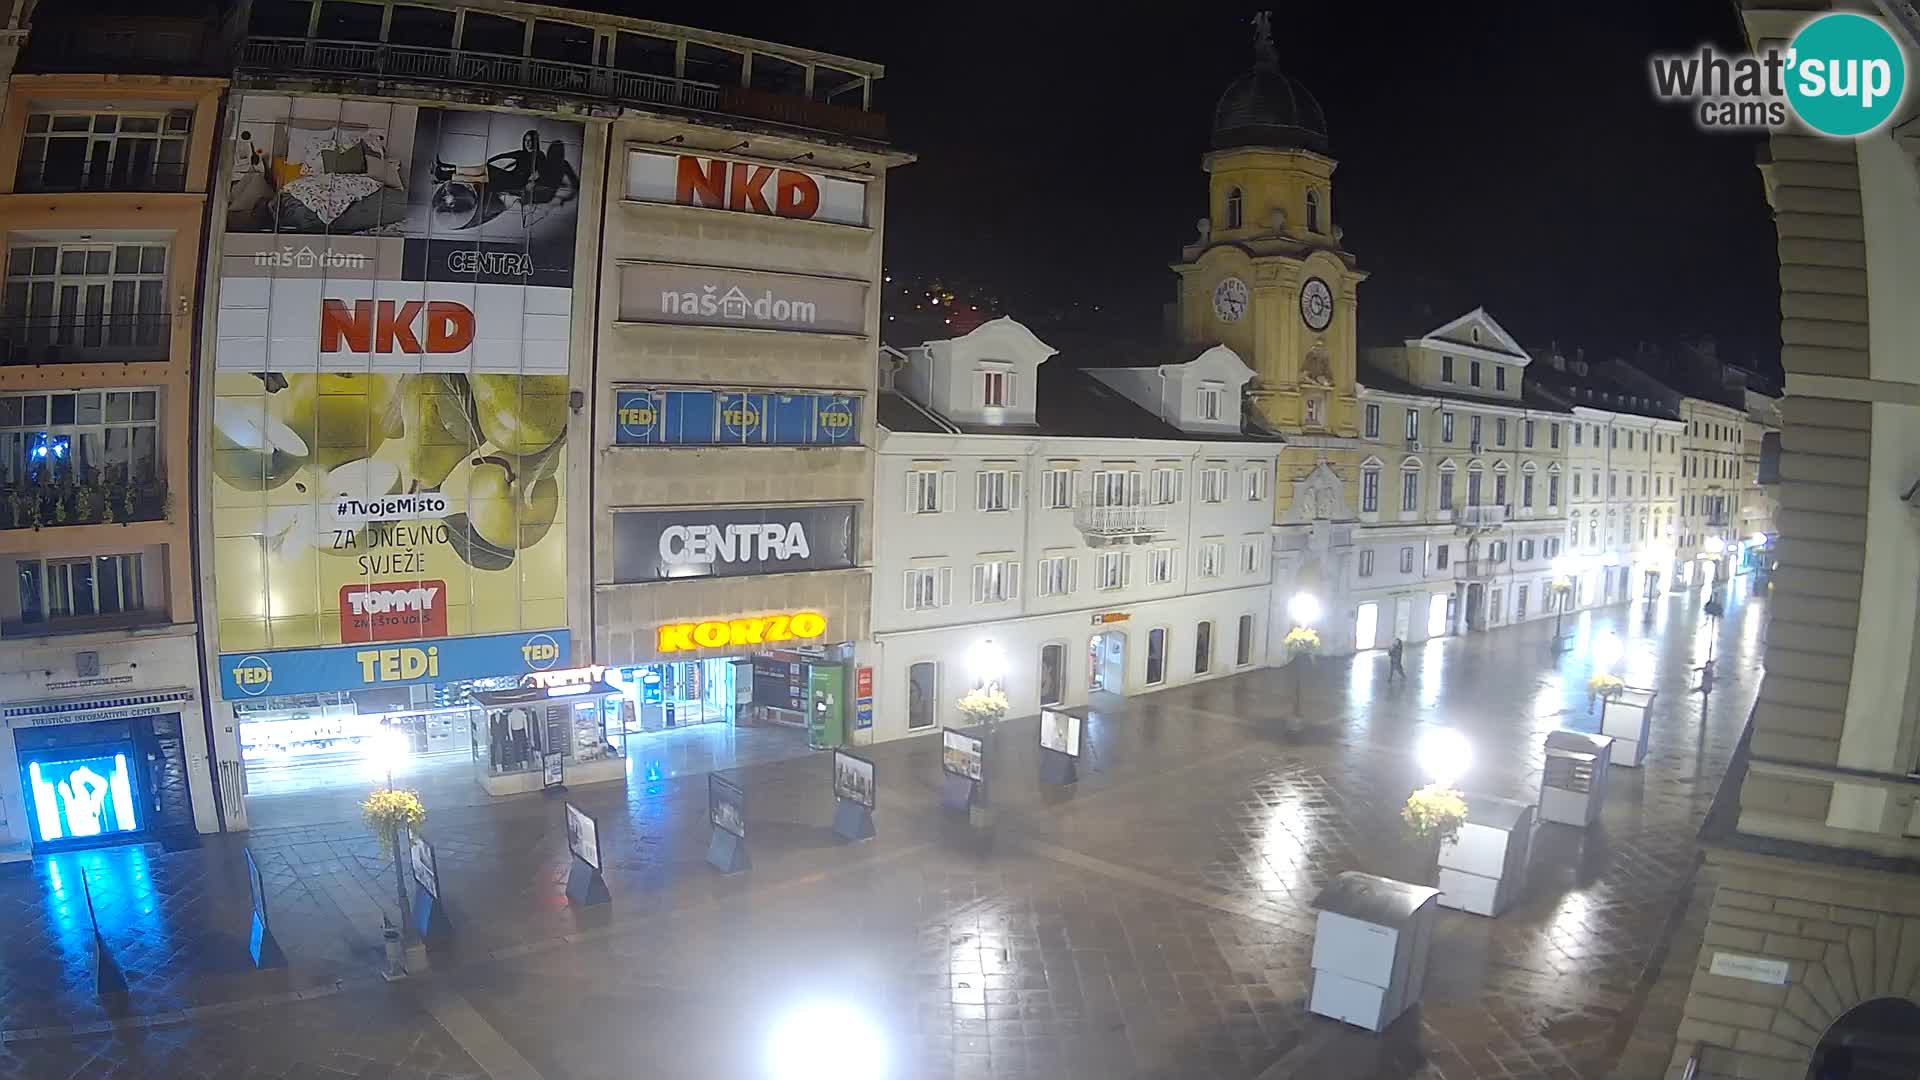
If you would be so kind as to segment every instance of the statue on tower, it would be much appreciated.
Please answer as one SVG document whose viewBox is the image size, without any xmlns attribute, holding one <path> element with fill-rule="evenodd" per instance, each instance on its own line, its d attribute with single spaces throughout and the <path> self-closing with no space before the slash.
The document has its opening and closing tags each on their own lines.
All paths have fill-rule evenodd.
<svg viewBox="0 0 1920 1080">
<path fill-rule="evenodd" d="M 1256 67 L 1277 68 L 1277 55 L 1273 46 L 1271 26 L 1271 11 L 1256 12 L 1251 21 L 1255 30 L 1255 41 Z"/>
</svg>

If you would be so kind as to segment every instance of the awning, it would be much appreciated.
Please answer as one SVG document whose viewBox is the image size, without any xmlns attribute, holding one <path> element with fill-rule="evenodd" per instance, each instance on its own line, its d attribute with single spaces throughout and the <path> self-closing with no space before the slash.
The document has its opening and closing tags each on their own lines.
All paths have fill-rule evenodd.
<svg viewBox="0 0 1920 1080">
<path fill-rule="evenodd" d="M 182 688 L 135 694 L 125 694 L 108 697 L 50 700 L 9 705 L 0 709 L 0 719 L 9 727 L 44 726 L 126 719 L 178 712 L 180 703 L 195 700 L 195 691 Z"/>
</svg>

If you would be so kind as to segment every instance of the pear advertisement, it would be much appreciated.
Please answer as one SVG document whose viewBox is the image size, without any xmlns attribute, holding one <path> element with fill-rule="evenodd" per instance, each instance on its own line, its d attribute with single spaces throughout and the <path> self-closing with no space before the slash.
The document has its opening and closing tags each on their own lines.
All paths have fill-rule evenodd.
<svg viewBox="0 0 1920 1080">
<path fill-rule="evenodd" d="M 581 126 L 532 116 L 253 94 L 240 103 L 221 272 L 210 446 L 220 651 L 225 654 L 565 628 L 565 490 L 570 406 L 568 362 Z"/>
</svg>

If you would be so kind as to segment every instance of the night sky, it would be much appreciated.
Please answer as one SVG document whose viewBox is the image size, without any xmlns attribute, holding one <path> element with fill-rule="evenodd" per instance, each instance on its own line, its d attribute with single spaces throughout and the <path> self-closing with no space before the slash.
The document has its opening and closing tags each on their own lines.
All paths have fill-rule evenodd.
<svg viewBox="0 0 1920 1080">
<path fill-rule="evenodd" d="M 1645 69 L 1648 52 L 1743 46 L 1731 0 L 1656 0 L 1600 7 L 1534 2 L 1446 4 L 1275 4 L 1274 33 L 1282 70 L 1306 84 L 1325 108 L 1335 158 L 1333 217 L 1370 278 L 1359 291 L 1362 341 L 1396 340 L 1482 304 L 1524 342 L 1604 354 L 1700 334 L 1717 338 L 1722 357 L 1767 371 L 1778 369 L 1778 283 L 1773 231 L 1754 157 L 1760 139 L 1698 132 L 1684 109 L 1654 102 Z M 1175 282 L 1167 268 L 1206 210 L 1202 159 L 1217 95 L 1252 63 L 1250 4 L 1166 3 L 1176 18 L 1086 17 L 1048 4 L 880 4 L 822 18 L 823 5 L 714 9 L 688 22 L 881 62 L 889 69 L 877 92 L 897 144 L 919 160 L 893 173 L 887 212 L 887 262 L 897 272 L 955 277 L 1002 293 L 1016 314 L 1074 303 L 1099 304 L 1117 332 L 1152 333 Z"/>
</svg>

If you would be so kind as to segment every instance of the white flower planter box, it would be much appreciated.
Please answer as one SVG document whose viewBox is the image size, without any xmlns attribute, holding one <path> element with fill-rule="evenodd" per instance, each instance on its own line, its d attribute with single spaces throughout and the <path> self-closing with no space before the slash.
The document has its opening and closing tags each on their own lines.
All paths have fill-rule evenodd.
<svg viewBox="0 0 1920 1080">
<path fill-rule="evenodd" d="M 1439 905 L 1493 918 L 1506 909 L 1524 888 L 1535 812 L 1532 806 L 1518 801 L 1467 794 L 1468 816 L 1455 839 L 1441 846 L 1439 853 Z"/>
<path fill-rule="evenodd" d="M 1561 730 L 1548 733 L 1539 807 L 1540 820 L 1584 827 L 1598 819 L 1603 805 L 1613 740 L 1605 736 Z"/>
<path fill-rule="evenodd" d="M 1348 870 L 1334 878 L 1312 904 L 1319 911 L 1312 960 L 1314 974 L 1308 1009 L 1314 1013 L 1378 1032 L 1421 999 L 1438 890 Z"/>
<path fill-rule="evenodd" d="M 1634 768 L 1642 767 L 1647 750 L 1652 705 L 1656 695 L 1655 690 L 1627 687 L 1602 702 L 1601 734 L 1614 739 L 1611 764 Z"/>
</svg>

